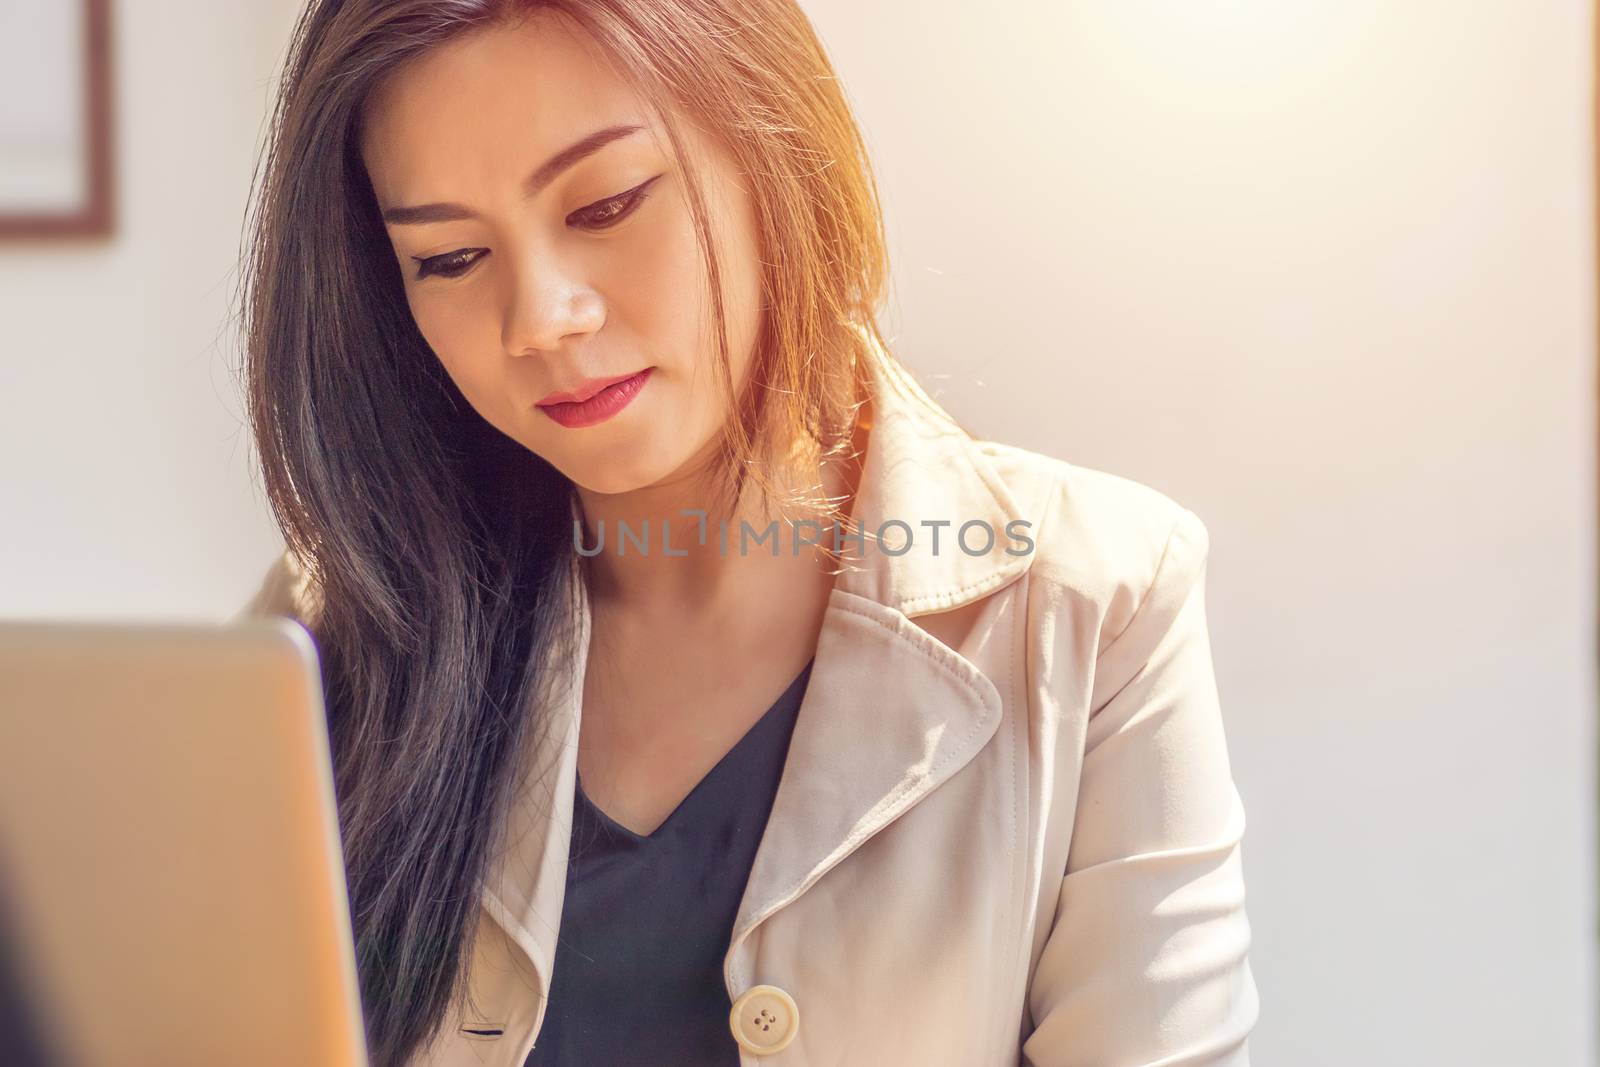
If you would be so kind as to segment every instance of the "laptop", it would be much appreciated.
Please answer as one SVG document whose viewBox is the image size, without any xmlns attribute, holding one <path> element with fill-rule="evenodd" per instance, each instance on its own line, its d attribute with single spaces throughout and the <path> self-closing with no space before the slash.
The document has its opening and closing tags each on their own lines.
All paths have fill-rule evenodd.
<svg viewBox="0 0 1600 1067">
<path fill-rule="evenodd" d="M 214 625 L 0 621 L 0 1062 L 56 1067 L 366 1065 L 367 1061 L 318 658 L 312 636 L 296 622 L 275 617 Z"/>
</svg>

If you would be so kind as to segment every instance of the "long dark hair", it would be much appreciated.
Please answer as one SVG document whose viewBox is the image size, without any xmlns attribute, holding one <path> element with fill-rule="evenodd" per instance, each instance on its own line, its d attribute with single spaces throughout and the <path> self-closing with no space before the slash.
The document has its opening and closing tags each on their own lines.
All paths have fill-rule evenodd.
<svg viewBox="0 0 1600 1067">
<path fill-rule="evenodd" d="M 573 485 L 548 463 L 488 425 L 464 400 L 416 328 L 358 150 L 362 105 L 380 80 L 420 53 L 454 36 L 548 7 L 563 11 L 612 52 L 656 99 L 701 116 L 727 139 L 752 182 L 763 243 L 765 317 L 753 374 L 765 383 L 758 406 L 736 406 L 723 440 L 722 467 L 763 480 L 759 457 L 788 452 L 802 435 L 828 454 L 846 446 L 865 362 L 887 357 L 875 319 L 887 272 L 880 209 L 859 133 L 819 42 L 793 0 L 312 0 L 295 29 L 254 192 L 243 288 L 246 399 L 269 502 L 289 548 L 315 585 L 318 611 L 308 622 L 321 650 L 363 1006 L 374 1067 L 406 1063 L 462 1003 L 484 881 L 512 797 L 525 773 L 544 704 L 569 674 L 543 665 L 569 662 L 577 600 L 572 557 Z M 698 185 L 689 174 L 690 201 L 711 280 L 719 277 Z M 725 385 L 728 353 L 719 286 L 713 289 Z"/>
</svg>

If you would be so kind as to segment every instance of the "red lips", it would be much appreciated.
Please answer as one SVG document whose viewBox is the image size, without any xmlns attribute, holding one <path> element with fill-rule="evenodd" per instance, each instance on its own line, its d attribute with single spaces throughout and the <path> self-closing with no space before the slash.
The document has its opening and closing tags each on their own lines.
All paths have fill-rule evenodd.
<svg viewBox="0 0 1600 1067">
<path fill-rule="evenodd" d="M 654 368 L 648 368 L 630 375 L 586 381 L 573 392 L 553 392 L 535 405 L 554 421 L 568 428 L 575 428 L 592 425 L 607 420 L 625 408 L 644 385 Z"/>
<path fill-rule="evenodd" d="M 536 402 L 541 407 L 558 403 L 580 403 L 591 398 L 605 388 L 627 380 L 643 372 L 631 372 L 631 373 L 608 378 L 589 379 L 579 384 L 572 392 L 560 391 L 553 392 Z"/>
</svg>

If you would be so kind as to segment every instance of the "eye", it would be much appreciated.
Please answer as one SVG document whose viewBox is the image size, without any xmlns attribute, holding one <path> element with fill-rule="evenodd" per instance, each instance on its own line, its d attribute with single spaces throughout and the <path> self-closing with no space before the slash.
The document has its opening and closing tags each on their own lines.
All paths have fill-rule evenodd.
<svg viewBox="0 0 1600 1067">
<path fill-rule="evenodd" d="M 434 275 L 449 278 L 459 277 L 477 261 L 486 250 L 480 249 L 464 249 L 429 257 L 413 257 L 419 264 L 416 277 L 421 279 Z"/>
<path fill-rule="evenodd" d="M 591 230 L 603 230 L 619 223 L 634 212 L 648 196 L 648 190 L 662 175 L 658 175 L 632 189 L 573 212 L 567 219 L 568 224 Z"/>
<path fill-rule="evenodd" d="M 573 212 L 567 218 L 567 224 L 590 230 L 604 230 L 617 225 L 637 210 L 648 197 L 651 186 L 664 175 L 657 175 L 636 187 Z M 429 257 L 412 257 L 418 264 L 416 278 L 420 280 L 432 276 L 455 278 L 462 276 L 487 253 L 488 249 L 464 249 Z"/>
</svg>

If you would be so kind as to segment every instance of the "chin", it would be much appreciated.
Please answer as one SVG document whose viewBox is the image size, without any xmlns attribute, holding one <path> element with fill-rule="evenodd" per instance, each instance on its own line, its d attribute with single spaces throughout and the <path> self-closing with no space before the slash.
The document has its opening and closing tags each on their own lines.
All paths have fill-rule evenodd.
<svg viewBox="0 0 1600 1067">
<path fill-rule="evenodd" d="M 615 435 L 598 434 L 584 446 L 569 440 L 562 456 L 553 451 L 541 453 L 570 480 L 585 491 L 596 494 L 617 495 L 651 487 L 678 475 L 707 446 L 703 445 L 699 451 L 687 445 L 682 434 L 668 429 L 672 422 L 660 423 L 653 420 L 630 426 L 618 426 Z"/>
<path fill-rule="evenodd" d="M 649 480 L 620 476 L 613 471 L 588 477 L 572 477 L 573 482 L 591 493 L 606 495 L 613 495 L 625 493 L 650 485 Z"/>
<path fill-rule="evenodd" d="M 667 469 L 656 469 L 659 464 L 632 458 L 610 462 L 587 455 L 564 472 L 577 485 L 592 493 L 612 495 L 625 493 L 647 487 L 662 479 L 668 473 Z"/>
</svg>

